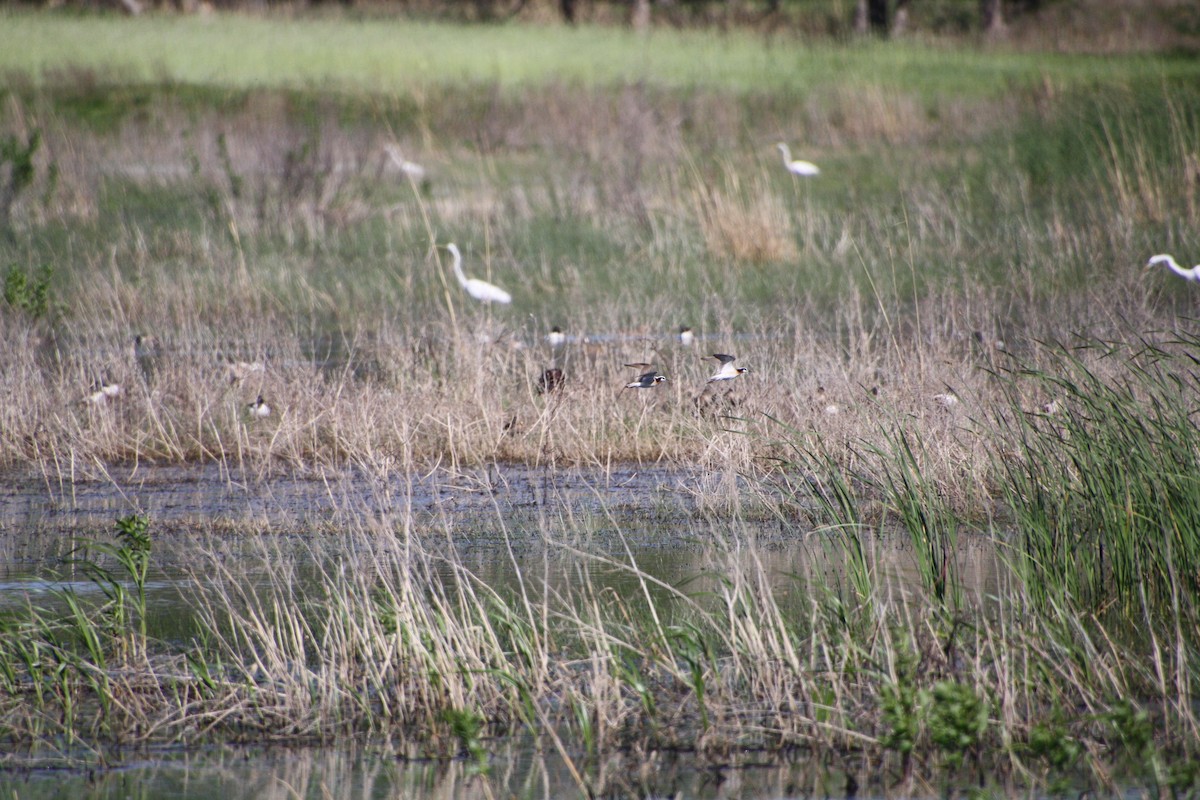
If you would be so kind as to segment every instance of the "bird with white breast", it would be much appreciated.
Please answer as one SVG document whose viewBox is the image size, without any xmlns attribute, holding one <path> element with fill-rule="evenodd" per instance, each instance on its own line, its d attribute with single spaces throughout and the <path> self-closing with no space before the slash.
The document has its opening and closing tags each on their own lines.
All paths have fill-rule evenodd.
<svg viewBox="0 0 1200 800">
<path fill-rule="evenodd" d="M 509 304 L 513 299 L 508 292 L 497 286 L 477 278 L 467 278 L 462 269 L 462 256 L 455 243 L 445 244 L 445 249 L 449 251 L 453 260 L 452 267 L 459 282 L 468 294 L 475 299 L 487 303 Z"/>
</svg>

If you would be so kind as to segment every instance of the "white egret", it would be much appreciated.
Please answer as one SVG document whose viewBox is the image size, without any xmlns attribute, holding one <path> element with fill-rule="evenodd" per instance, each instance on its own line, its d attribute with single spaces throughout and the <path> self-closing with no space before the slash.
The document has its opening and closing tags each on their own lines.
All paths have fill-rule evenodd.
<svg viewBox="0 0 1200 800">
<path fill-rule="evenodd" d="M 247 408 L 251 416 L 257 418 L 265 418 L 271 416 L 271 408 L 265 401 L 261 393 L 254 402 L 248 404 Z"/>
<path fill-rule="evenodd" d="M 719 353 L 715 353 L 710 356 L 716 359 L 721 363 L 720 369 L 708 379 L 708 383 L 719 381 L 730 380 L 750 371 L 748 367 L 734 367 L 732 362 L 736 360 L 735 356 Z"/>
<path fill-rule="evenodd" d="M 511 295 L 501 288 L 480 279 L 466 277 L 461 266 L 462 259 L 459 249 L 453 242 L 444 247 L 451 253 L 453 261 L 453 269 L 459 282 L 470 296 L 482 302 L 508 304 L 512 301 Z"/>
<path fill-rule="evenodd" d="M 420 165 L 404 158 L 400 149 L 395 143 L 388 143 L 383 147 L 391 160 L 397 167 L 401 173 L 417 182 L 423 181 L 426 175 L 426 169 Z"/>
<path fill-rule="evenodd" d="M 691 328 L 687 326 L 681 326 L 679 332 L 678 338 L 681 345 L 685 347 L 689 347 L 692 346 L 695 340 L 695 336 Z"/>
<path fill-rule="evenodd" d="M 1165 264 L 1172 271 L 1187 280 L 1192 281 L 1200 281 L 1200 264 L 1189 268 L 1185 268 L 1179 265 L 1175 260 L 1172 255 L 1166 254 L 1159 254 L 1151 257 L 1147 264 L 1148 267 L 1160 264 Z"/>
<path fill-rule="evenodd" d="M 811 177 L 820 174 L 820 168 L 811 162 L 803 160 L 793 160 L 787 144 L 780 142 L 776 146 L 781 152 L 786 169 L 794 175 L 802 177 Z"/>
<path fill-rule="evenodd" d="M 640 362 L 636 363 L 625 364 L 625 366 L 640 369 L 647 369 L 648 371 L 643 372 L 637 380 L 627 383 L 624 388 L 627 389 L 642 389 L 653 388 L 660 383 L 669 380 L 666 376 L 661 374 L 649 364 Z"/>
</svg>

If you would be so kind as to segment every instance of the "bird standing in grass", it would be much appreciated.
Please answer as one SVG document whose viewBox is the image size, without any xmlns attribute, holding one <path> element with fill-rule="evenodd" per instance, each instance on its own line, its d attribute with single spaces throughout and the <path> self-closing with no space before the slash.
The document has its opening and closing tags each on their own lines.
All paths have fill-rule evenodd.
<svg viewBox="0 0 1200 800">
<path fill-rule="evenodd" d="M 559 326 L 553 326 L 548 334 L 547 333 L 546 340 L 551 348 L 557 348 L 563 346 L 566 341 L 566 336 Z"/>
<path fill-rule="evenodd" d="M 793 160 L 787 144 L 780 142 L 777 146 L 783 157 L 785 167 L 791 174 L 801 177 L 812 177 L 820 174 L 820 168 L 811 162 L 803 160 Z"/>
<path fill-rule="evenodd" d="M 444 247 L 451 253 L 453 261 L 453 269 L 459 282 L 470 296 L 482 302 L 491 303 L 509 304 L 512 300 L 511 294 L 497 286 L 477 278 L 467 278 L 462 269 L 462 259 L 461 254 L 456 244 L 450 243 Z"/>
<path fill-rule="evenodd" d="M 734 379 L 745 373 L 749 372 L 749 368 L 745 367 L 734 367 L 732 362 L 736 360 L 735 356 L 719 353 L 715 353 L 710 356 L 717 359 L 721 365 L 717 372 L 710 377 L 707 382 L 709 383 Z"/>
<path fill-rule="evenodd" d="M 625 364 L 625 366 L 638 369 L 648 370 L 641 374 L 637 380 L 627 383 L 624 388 L 627 389 L 644 389 L 653 388 L 659 384 L 669 379 L 666 376 L 661 374 L 649 364 L 639 362 L 635 363 Z"/>
<path fill-rule="evenodd" d="M 681 326 L 679 332 L 678 337 L 680 345 L 685 347 L 689 347 L 693 345 L 695 340 L 695 335 L 691 328 L 687 326 Z"/>
<path fill-rule="evenodd" d="M 122 391 L 121 386 L 117 383 L 102 379 L 92 384 L 88 395 L 84 401 L 87 404 L 101 406 L 120 395 Z"/>
<path fill-rule="evenodd" d="M 555 367 L 551 367 L 544 370 L 539 377 L 537 384 L 537 388 L 538 394 L 548 394 L 554 392 L 560 388 L 564 381 L 564 372 L 559 368 Z"/>
<path fill-rule="evenodd" d="M 420 165 L 404 158 L 402 151 L 396 144 L 392 143 L 384 144 L 384 150 L 393 163 L 399 170 L 403 174 L 414 181 L 419 183 L 423 182 L 426 176 L 426 169 Z"/>
<path fill-rule="evenodd" d="M 265 418 L 270 416 L 272 411 L 270 407 L 265 401 L 260 393 L 254 402 L 248 404 L 247 408 L 251 416 L 257 418 Z"/>
<path fill-rule="evenodd" d="M 1200 281 L 1200 264 L 1194 266 L 1190 268 L 1185 268 L 1179 265 L 1175 260 L 1172 255 L 1166 254 L 1159 254 L 1151 257 L 1147 264 L 1148 267 L 1160 264 L 1165 264 L 1171 271 L 1189 281 Z"/>
</svg>

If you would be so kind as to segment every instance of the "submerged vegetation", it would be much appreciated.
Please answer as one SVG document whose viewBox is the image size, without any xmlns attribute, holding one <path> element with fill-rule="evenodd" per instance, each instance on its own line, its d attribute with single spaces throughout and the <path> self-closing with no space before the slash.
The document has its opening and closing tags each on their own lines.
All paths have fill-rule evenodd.
<svg viewBox="0 0 1200 800">
<path fill-rule="evenodd" d="M 709 564 L 704 592 L 665 584 L 633 560 L 606 559 L 639 589 L 619 595 L 587 571 L 578 520 L 539 523 L 538 533 L 581 559 L 580 581 L 556 591 L 529 575 L 502 592 L 432 545 L 403 503 L 346 524 L 347 562 L 326 565 L 313 585 L 280 567 L 264 585 L 244 586 L 214 551 L 189 564 L 198 618 L 190 641 L 159 641 L 147 632 L 145 584 L 154 562 L 154 519 L 123 517 L 116 540 L 79 553 L 79 566 L 102 591 L 4 612 L 0 652 L 0 734 L 7 745 L 102 762 L 111 744 L 384 737 L 404 756 L 468 757 L 485 780 L 492 736 L 525 729 L 562 757 L 582 794 L 662 790 L 646 772 L 599 770 L 598 764 L 682 747 L 720 765 L 812 751 L 885 788 L 966 780 L 1054 789 L 1064 782 L 1108 790 L 1124 779 L 1168 792 L 1195 789 L 1200 746 L 1195 709 L 1200 531 L 1194 286 L 1142 265 L 1157 251 L 1200 260 L 1200 93 L 1190 61 L 1110 57 L 1101 76 L 1085 60 L 891 45 L 767 52 L 734 36 L 717 43 L 699 72 L 687 38 L 664 35 L 654 63 L 614 60 L 637 73 L 481 74 L 478 67 L 404 81 L 375 73 L 330 92 L 246 73 L 202 76 L 173 61 L 152 79 L 104 57 L 6 79 L 0 141 L 14 142 L 3 179 L 20 186 L 4 219 L 0 466 L 58 484 L 129 465 L 215 462 L 251 474 L 352 469 L 375 478 L 501 462 L 607 469 L 616 462 L 687 464 L 710 475 L 686 523 Z M 749 520 L 768 519 L 842 563 L 832 583 L 817 562 L 784 581 L 764 568 Z M 464 295 L 434 245 L 462 246 L 466 271 L 511 291 L 512 306 L 483 308 Z M 961 574 L 961 551 L 983 537 L 1004 555 L 994 586 L 973 589 Z M 879 566 L 878 542 L 899 532 L 911 550 L 916 580 L 902 581 Z M 635 48 L 617 32 L 541 31 L 557 47 Z M 713 352 L 730 352 L 753 371 L 723 385 L 706 385 Z M 781 139 L 822 168 L 811 180 L 786 173 L 775 146 Z M 642 361 L 671 378 L 653 389 L 622 391 Z"/>
</svg>

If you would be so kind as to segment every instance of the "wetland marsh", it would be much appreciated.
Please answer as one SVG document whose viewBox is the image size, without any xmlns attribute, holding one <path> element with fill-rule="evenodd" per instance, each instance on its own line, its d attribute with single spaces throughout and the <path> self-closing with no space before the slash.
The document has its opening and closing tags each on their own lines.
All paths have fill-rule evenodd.
<svg viewBox="0 0 1200 800">
<path fill-rule="evenodd" d="M 230 16 L 116 18 L 1 12 L 3 158 L 0 324 L 0 718 L 6 793 L 33 797 L 64 780 L 101 796 L 182 782 L 291 795 L 713 796 L 1190 793 L 1200 778 L 1200 720 L 1196 715 L 1200 525 L 1196 287 L 1145 261 L 1164 250 L 1191 264 L 1200 252 L 1200 69 L 1194 60 L 1148 55 L 1089 57 L 901 41 L 848 45 L 663 31 L 645 39 L 609 29 L 460 25 L 298 16 L 264 46 L 312 55 L 292 72 L 270 69 L 245 38 L 269 23 Z M 435 245 L 460 246 L 466 272 L 510 291 L 512 305 L 481 306 L 466 295 Z M 711 385 L 714 353 L 733 353 L 751 372 Z M 822 171 L 799 179 L 780 163 L 778 141 Z M 624 390 L 646 363 L 670 379 L 653 388 Z M 542 47 L 565 51 L 563 71 L 546 71 Z M 350 62 L 334 57 L 347 38 L 361 44 Z M 425 171 L 402 171 L 389 146 Z"/>
</svg>

